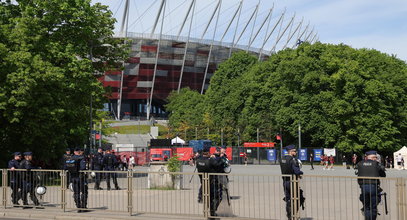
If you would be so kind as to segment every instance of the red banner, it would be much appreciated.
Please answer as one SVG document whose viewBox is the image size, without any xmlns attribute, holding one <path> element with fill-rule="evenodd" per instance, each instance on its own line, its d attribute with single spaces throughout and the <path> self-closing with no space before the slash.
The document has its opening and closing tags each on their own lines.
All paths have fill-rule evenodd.
<svg viewBox="0 0 407 220">
<path fill-rule="evenodd" d="M 191 157 L 192 155 L 193 157 L 193 148 L 189 147 L 185 147 L 187 148 L 176 148 L 176 154 L 179 158 L 179 160 L 184 161 L 188 161 Z"/>
<path fill-rule="evenodd" d="M 245 144 L 244 142 L 244 147 L 272 147 L 272 149 L 275 145 L 275 143 L 273 142 L 246 142 Z"/>
</svg>

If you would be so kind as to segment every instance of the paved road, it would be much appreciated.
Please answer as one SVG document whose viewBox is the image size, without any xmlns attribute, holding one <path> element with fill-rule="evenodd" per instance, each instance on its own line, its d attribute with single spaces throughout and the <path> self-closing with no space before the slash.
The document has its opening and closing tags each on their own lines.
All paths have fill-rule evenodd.
<svg viewBox="0 0 407 220">
<path fill-rule="evenodd" d="M 184 174 L 182 178 L 182 190 L 148 189 L 149 179 L 146 174 L 136 174 L 132 179 L 131 183 L 127 182 L 126 173 L 119 175 L 119 186 L 123 189 L 110 191 L 104 190 L 98 191 L 93 189 L 94 184 L 90 181 L 89 189 L 88 207 L 94 210 L 95 215 L 113 211 L 118 212 L 118 215 L 126 216 L 129 210 L 128 195 L 131 195 L 131 206 L 133 215 L 143 215 L 143 213 L 156 213 L 168 216 L 187 215 L 197 217 L 202 216 L 204 206 L 196 201 L 200 184 L 197 176 L 192 177 L 194 167 L 184 166 Z M 225 190 L 223 194 L 223 200 L 218 211 L 219 214 L 249 219 L 284 219 L 285 214 L 284 210 L 283 189 L 281 185 L 280 168 L 275 165 L 232 165 L 232 172 L 229 176 L 229 194 L 231 198 L 229 206 Z M 310 170 L 310 166 L 302 166 L 306 175 L 300 181 L 300 185 L 304 192 L 306 199 L 306 208 L 300 211 L 303 219 L 337 220 L 342 219 L 363 219 L 360 210 L 361 204 L 358 198 L 360 190 L 355 178 L 353 170 L 348 170 L 338 166 L 333 170 L 324 170 L 319 166 L 315 166 L 315 170 Z M 380 205 L 379 210 L 382 214 L 379 219 L 402 219 L 397 214 L 397 190 L 395 177 L 407 177 L 407 171 L 389 170 L 387 180 L 382 180 L 382 188 L 387 192 L 390 215 L 384 215 L 384 206 Z M 47 193 L 41 200 L 45 208 L 42 212 L 49 210 L 61 211 L 61 200 L 63 194 L 58 186 L 48 186 Z M 66 211 L 69 213 L 75 209 L 71 191 L 67 190 L 65 193 L 67 201 Z M 138 167 L 136 171 L 147 171 L 148 167 Z M 8 187 L 6 198 L 10 198 L 10 191 Z M 106 190 L 106 184 L 104 180 L 101 186 Z M 129 191 L 129 184 L 131 184 L 131 191 Z"/>
</svg>

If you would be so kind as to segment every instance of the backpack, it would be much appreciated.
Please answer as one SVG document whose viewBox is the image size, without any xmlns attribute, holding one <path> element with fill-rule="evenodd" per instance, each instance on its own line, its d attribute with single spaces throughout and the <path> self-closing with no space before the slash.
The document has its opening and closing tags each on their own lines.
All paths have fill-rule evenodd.
<svg viewBox="0 0 407 220">
<path fill-rule="evenodd" d="M 78 173 L 79 171 L 79 160 L 76 160 L 72 158 L 68 158 L 65 162 L 66 166 L 66 171 L 67 169 L 69 173 Z"/>
</svg>

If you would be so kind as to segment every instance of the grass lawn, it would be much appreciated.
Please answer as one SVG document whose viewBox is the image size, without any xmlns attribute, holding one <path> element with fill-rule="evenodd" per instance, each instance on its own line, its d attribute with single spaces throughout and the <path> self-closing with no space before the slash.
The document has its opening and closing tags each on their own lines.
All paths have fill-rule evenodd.
<svg viewBox="0 0 407 220">
<path fill-rule="evenodd" d="M 115 126 L 108 128 L 114 133 L 116 132 L 120 134 L 146 134 L 150 132 L 150 126 L 148 125 L 132 125 L 128 126 Z M 167 127 L 161 125 L 157 125 L 159 130 L 159 132 L 160 134 L 165 133 L 168 131 Z"/>
</svg>

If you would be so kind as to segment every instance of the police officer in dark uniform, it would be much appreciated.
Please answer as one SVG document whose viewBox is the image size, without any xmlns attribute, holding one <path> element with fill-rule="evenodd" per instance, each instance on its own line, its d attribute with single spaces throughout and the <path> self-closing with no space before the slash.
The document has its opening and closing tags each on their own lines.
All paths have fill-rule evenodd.
<svg viewBox="0 0 407 220">
<path fill-rule="evenodd" d="M 98 152 L 93 156 L 91 166 L 92 164 L 91 168 L 92 170 L 99 171 L 103 170 L 103 160 L 104 154 L 103 156 L 103 151 L 102 147 L 98 147 Z M 102 188 L 100 186 L 101 179 L 102 173 L 100 172 L 96 172 L 95 175 L 95 185 L 94 189 L 97 190 L 102 190 Z"/>
<path fill-rule="evenodd" d="M 30 170 L 38 168 L 34 166 L 32 162 L 32 152 L 24 152 L 24 160 L 20 163 L 20 167 L 21 169 L 25 169 L 27 170 L 22 173 L 22 198 L 24 207 L 22 208 L 30 208 L 26 205 L 28 205 L 28 201 L 27 199 L 28 193 L 30 194 L 30 198 L 33 202 L 35 206 L 39 206 L 40 204 L 37 197 L 36 198 L 35 189 L 36 183 L 37 181 L 37 177 L 34 171 Z"/>
<path fill-rule="evenodd" d="M 281 161 L 280 165 L 281 171 L 283 175 L 291 175 L 293 179 L 299 178 L 303 173 L 300 169 L 299 164 L 296 158 L 297 152 L 294 145 L 290 145 L 286 147 L 288 154 L 289 155 L 284 156 Z M 288 219 L 291 219 L 292 215 L 291 210 L 291 202 L 292 184 L 290 180 L 290 177 L 286 176 L 283 176 L 283 183 L 284 193 L 285 195 L 284 200 L 286 203 L 286 211 Z M 298 202 L 297 205 L 297 210 L 293 211 L 297 212 L 300 204 Z M 299 189 L 297 195 L 300 196 L 300 192 Z"/>
<path fill-rule="evenodd" d="M 13 154 L 14 158 L 8 162 L 8 167 L 10 170 L 10 185 L 12 192 L 11 194 L 13 205 L 19 205 L 18 201 L 21 199 L 21 193 L 20 191 L 22 187 L 21 172 L 19 171 L 14 170 L 16 169 L 20 169 L 21 158 L 21 154 L 20 152 L 16 152 Z"/>
<path fill-rule="evenodd" d="M 365 216 L 365 220 L 376 220 L 377 216 L 377 205 L 381 200 L 381 195 L 380 180 L 376 179 L 365 179 L 361 178 L 357 180 L 361 189 L 361 193 L 359 198 L 363 205 L 362 212 Z M 365 160 L 360 161 L 356 166 L 356 174 L 360 177 L 385 177 L 386 175 L 384 166 L 382 166 L 378 160 L 377 151 L 367 151 Z"/>
<path fill-rule="evenodd" d="M 103 166 L 105 171 L 115 171 L 115 169 L 118 165 L 118 162 L 116 156 L 111 153 L 111 149 L 110 147 L 106 149 L 106 153 L 103 158 Z M 112 172 L 107 172 L 106 174 L 107 190 L 111 190 L 110 179 L 112 177 L 114 185 L 116 190 L 120 190 L 119 185 L 118 187 L 117 177 L 116 173 Z"/>
<path fill-rule="evenodd" d="M 200 173 L 219 173 L 220 170 L 223 169 L 223 165 L 221 161 L 221 160 L 216 159 L 214 155 L 210 156 L 209 152 L 209 148 L 204 148 L 203 153 L 202 151 L 202 156 L 197 159 L 196 162 L 197 171 Z M 220 185 L 218 180 L 218 176 L 212 175 L 209 176 L 210 191 L 209 195 L 210 209 L 210 215 L 212 216 L 216 216 L 216 211 L 221 201 L 222 197 L 222 190 L 221 185 Z M 202 175 L 200 175 L 201 187 L 202 185 Z"/>
<path fill-rule="evenodd" d="M 72 156 L 71 150 L 70 148 L 66 148 L 66 151 L 62 158 L 61 165 L 61 169 L 64 169 L 65 163 L 65 161 L 70 160 L 70 159 L 73 155 Z M 69 174 L 66 179 L 66 185 L 68 189 L 70 183 L 71 183 L 69 176 Z"/>
<path fill-rule="evenodd" d="M 76 206 L 79 210 L 78 209 L 78 213 L 83 212 L 87 212 L 87 206 L 88 190 L 88 186 L 85 173 L 79 172 L 82 170 L 86 170 L 86 163 L 85 159 L 81 154 L 81 148 L 75 148 L 74 155 L 65 162 L 64 169 L 68 171 L 68 174 L 71 180 L 74 193 L 74 199 Z"/>
</svg>

